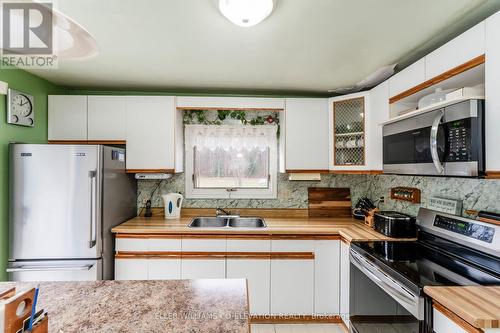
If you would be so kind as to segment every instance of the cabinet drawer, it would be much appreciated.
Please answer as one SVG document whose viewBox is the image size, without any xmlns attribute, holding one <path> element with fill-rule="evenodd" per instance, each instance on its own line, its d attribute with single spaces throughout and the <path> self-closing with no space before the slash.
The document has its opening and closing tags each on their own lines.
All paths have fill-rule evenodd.
<svg viewBox="0 0 500 333">
<path fill-rule="evenodd" d="M 149 250 L 148 238 L 126 238 L 116 237 L 115 248 L 116 252 L 145 252 Z"/>
<path fill-rule="evenodd" d="M 233 239 L 227 239 L 227 252 L 270 252 L 271 248 L 271 243 L 270 239 L 264 240 L 266 239 L 251 239 L 247 240 Z"/>
<path fill-rule="evenodd" d="M 271 239 L 271 252 L 314 252 L 315 246 L 314 240 L 299 240 L 275 239 Z"/>
<path fill-rule="evenodd" d="M 180 237 L 178 238 L 150 238 L 148 241 L 149 251 L 155 252 L 160 251 L 174 251 L 176 252 L 181 251 L 181 239 Z"/>
<path fill-rule="evenodd" d="M 223 238 L 192 238 L 186 237 L 188 238 L 182 237 L 182 251 L 185 252 L 226 252 L 226 241 L 225 237 Z"/>
</svg>

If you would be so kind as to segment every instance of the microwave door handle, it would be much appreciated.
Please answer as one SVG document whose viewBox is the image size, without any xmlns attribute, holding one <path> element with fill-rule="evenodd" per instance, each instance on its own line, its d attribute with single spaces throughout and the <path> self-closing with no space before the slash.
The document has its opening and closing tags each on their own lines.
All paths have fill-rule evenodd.
<svg viewBox="0 0 500 333">
<path fill-rule="evenodd" d="M 435 117 L 431 128 L 430 139 L 430 147 L 432 159 L 434 165 L 438 172 L 438 174 L 443 174 L 444 170 L 444 167 L 439 158 L 437 143 L 437 138 L 439 127 L 441 123 L 441 121 L 444 115 L 444 111 L 440 111 Z"/>
</svg>

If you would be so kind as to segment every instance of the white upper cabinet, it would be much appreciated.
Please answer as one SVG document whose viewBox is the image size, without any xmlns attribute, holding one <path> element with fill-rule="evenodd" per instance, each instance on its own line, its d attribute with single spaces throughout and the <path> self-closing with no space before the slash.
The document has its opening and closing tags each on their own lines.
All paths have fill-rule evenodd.
<svg viewBox="0 0 500 333">
<path fill-rule="evenodd" d="M 126 96 L 88 96 L 88 140 L 98 140 L 102 141 L 119 140 L 125 140 L 126 135 L 125 122 Z"/>
<path fill-rule="evenodd" d="M 381 171 L 383 167 L 383 134 L 382 130 L 383 128 L 381 124 L 389 119 L 390 112 L 389 105 L 389 82 L 385 81 L 374 88 L 370 91 L 370 102 L 369 111 L 366 115 L 366 127 L 367 125 L 366 136 L 367 148 L 366 152 L 368 164 L 371 170 Z"/>
<path fill-rule="evenodd" d="M 264 98 L 242 97 L 201 97 L 179 96 L 177 99 L 177 106 L 180 108 L 209 108 L 232 109 L 284 109 L 284 98 Z"/>
<path fill-rule="evenodd" d="M 485 53 L 485 22 L 483 21 L 434 51 L 425 57 L 426 80 L 431 79 L 449 70 L 465 63 Z"/>
<path fill-rule="evenodd" d="M 126 136 L 127 150 L 126 169 L 132 171 L 182 172 L 182 156 L 178 147 L 182 147 L 182 118 L 176 110 L 175 103 L 175 97 L 167 96 L 126 96 Z"/>
<path fill-rule="evenodd" d="M 287 171 L 312 170 L 328 170 L 329 137 L 328 116 L 328 99 L 322 98 L 286 98 L 285 124 L 286 142 L 285 146 L 286 152 L 285 154 L 286 158 L 285 166 Z"/>
<path fill-rule="evenodd" d="M 48 95 L 48 140 L 87 140 L 87 96 L 52 95 Z"/>
<path fill-rule="evenodd" d="M 486 109 L 485 113 L 486 135 L 486 171 L 500 171 L 500 155 L 498 152 L 498 142 L 500 142 L 500 131 L 498 131 L 498 125 L 500 122 L 500 67 L 500 11 L 486 19 L 486 52 L 485 75 L 485 81 Z"/>
<path fill-rule="evenodd" d="M 423 58 L 409 66 L 393 76 L 388 80 L 389 86 L 389 97 L 395 96 L 407 90 L 420 84 L 426 80 L 425 63 L 425 58 Z"/>
</svg>

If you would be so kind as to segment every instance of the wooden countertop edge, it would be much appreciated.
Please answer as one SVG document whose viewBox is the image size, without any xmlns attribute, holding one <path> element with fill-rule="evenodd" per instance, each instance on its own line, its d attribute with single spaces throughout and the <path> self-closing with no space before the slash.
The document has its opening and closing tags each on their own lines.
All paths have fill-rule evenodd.
<svg viewBox="0 0 500 333">
<path fill-rule="evenodd" d="M 437 310 L 441 312 L 468 332 L 482 332 L 482 329 L 493 329 L 500 328 L 500 313 L 494 309 L 492 311 L 497 315 L 496 319 L 491 315 L 491 311 L 484 309 L 485 314 L 484 316 L 471 313 L 463 307 L 460 307 L 459 302 L 450 295 L 451 291 L 455 289 L 460 290 L 460 295 L 465 295 L 464 292 L 468 290 L 467 296 L 461 297 L 460 301 L 464 301 L 478 309 L 478 305 L 471 303 L 480 303 L 486 306 L 488 306 L 480 296 L 474 297 L 473 292 L 470 288 L 487 290 L 494 288 L 500 293 L 500 286 L 462 286 L 464 287 L 456 286 L 452 287 L 442 286 L 424 286 L 424 292 L 433 299 L 433 307 Z M 488 295 L 490 295 L 490 291 L 488 290 Z"/>
</svg>

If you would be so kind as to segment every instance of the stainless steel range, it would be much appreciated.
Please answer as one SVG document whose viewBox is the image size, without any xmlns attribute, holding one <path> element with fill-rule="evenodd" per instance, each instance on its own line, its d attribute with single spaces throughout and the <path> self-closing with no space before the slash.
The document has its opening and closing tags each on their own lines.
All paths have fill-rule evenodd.
<svg viewBox="0 0 500 333">
<path fill-rule="evenodd" d="M 359 333 L 384 332 L 432 333 L 432 307 L 431 300 L 423 294 L 423 287 L 431 285 L 500 285 L 500 226 L 481 222 L 421 208 L 417 218 L 418 240 L 413 242 L 351 242 L 350 259 L 351 264 L 350 289 L 350 313 L 351 331 Z"/>
</svg>

